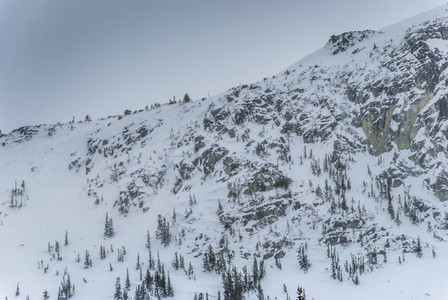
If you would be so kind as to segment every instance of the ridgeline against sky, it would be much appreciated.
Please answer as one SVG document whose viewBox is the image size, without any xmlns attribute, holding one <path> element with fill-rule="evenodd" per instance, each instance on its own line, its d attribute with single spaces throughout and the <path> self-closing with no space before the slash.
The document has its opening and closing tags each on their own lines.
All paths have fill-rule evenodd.
<svg viewBox="0 0 448 300">
<path fill-rule="evenodd" d="M 51 0 L 0 1 L 0 4 L 0 103 L 0 130 L 7 132 L 24 125 L 65 122 L 75 117 L 79 120 L 89 113 L 93 118 L 120 113 L 125 109 L 138 109 L 155 102 L 164 103 L 174 96 L 180 98 L 187 92 L 195 99 L 222 92 L 230 87 L 272 76 L 289 65 L 324 45 L 330 36 L 351 30 L 378 29 L 410 16 L 443 4 L 442 0 L 356 1 L 284 1 L 280 3 L 269 1 L 104 1 L 100 0 L 71 2 Z"/>
</svg>

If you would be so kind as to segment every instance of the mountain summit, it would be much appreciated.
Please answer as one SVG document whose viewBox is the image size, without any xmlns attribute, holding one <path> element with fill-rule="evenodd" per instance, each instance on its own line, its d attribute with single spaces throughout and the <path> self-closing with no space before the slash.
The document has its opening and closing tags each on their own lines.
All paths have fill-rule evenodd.
<svg viewBox="0 0 448 300">
<path fill-rule="evenodd" d="M 447 263 L 448 216 L 445 202 L 448 198 L 448 89 L 448 12 L 442 7 L 383 29 L 347 32 L 330 38 L 325 46 L 277 75 L 252 84 L 235 87 L 220 95 L 195 101 L 173 102 L 98 120 L 87 117 L 62 124 L 23 127 L 0 136 L 0 254 L 0 296 L 63 299 L 273 299 L 303 297 L 303 287 L 308 299 L 403 299 L 432 297 L 437 300 L 446 297 L 443 284 L 448 279 L 443 266 Z"/>
</svg>

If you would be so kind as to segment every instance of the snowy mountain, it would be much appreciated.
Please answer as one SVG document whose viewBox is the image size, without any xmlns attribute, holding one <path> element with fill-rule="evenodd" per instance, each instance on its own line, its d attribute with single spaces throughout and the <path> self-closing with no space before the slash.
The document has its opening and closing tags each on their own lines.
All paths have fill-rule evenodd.
<svg viewBox="0 0 448 300">
<path fill-rule="evenodd" d="M 296 299 L 298 286 L 306 289 L 306 299 L 446 299 L 448 295 L 443 286 L 447 279 L 448 199 L 448 69 L 448 14 L 444 6 L 377 31 L 354 31 L 331 37 L 326 45 L 277 75 L 259 82 L 235 87 L 222 94 L 205 99 L 166 104 L 93 121 L 88 117 L 62 124 L 23 127 L 0 136 L 0 296 L 21 299 L 45 299 L 46 292 L 52 299 L 155 299 L 159 298 L 180 299 Z"/>
</svg>

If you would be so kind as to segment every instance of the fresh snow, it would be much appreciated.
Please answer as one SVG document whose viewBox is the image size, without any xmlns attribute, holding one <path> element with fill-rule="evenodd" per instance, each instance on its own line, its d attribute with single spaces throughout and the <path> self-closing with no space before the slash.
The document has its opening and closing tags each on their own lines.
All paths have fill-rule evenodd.
<svg viewBox="0 0 448 300">
<path fill-rule="evenodd" d="M 139 273 L 135 268 L 138 253 L 145 271 L 148 264 L 148 254 L 145 245 L 148 229 L 152 237 L 152 253 L 156 258 L 158 251 L 174 286 L 174 299 L 193 299 L 195 293 L 208 292 L 211 299 L 217 299 L 217 290 L 222 290 L 221 275 L 202 271 L 202 253 L 209 243 L 200 239 L 201 234 L 211 238 L 210 243 L 216 249 L 224 229 L 217 215 L 218 201 L 237 216 L 241 213 L 239 206 L 229 199 L 224 173 L 201 176 L 197 169 L 176 195 L 171 191 L 176 181 L 178 163 L 191 161 L 200 154 L 192 152 L 186 138 L 190 132 L 202 135 L 207 146 L 215 144 L 226 148 L 230 154 L 246 162 L 258 160 L 252 149 L 264 140 L 274 141 L 282 135 L 275 126 L 249 123 L 238 134 L 248 129 L 255 142 L 251 146 L 203 129 L 203 119 L 212 109 L 227 106 L 231 114 L 239 105 L 225 100 L 227 93 L 185 104 L 166 105 L 120 118 L 116 116 L 87 123 L 36 126 L 37 133 L 28 141 L 19 141 L 22 136 L 15 131 L 0 138 L 0 175 L 0 297 L 11 299 L 41 299 L 45 289 L 55 300 L 65 268 L 76 287 L 76 292 L 72 299 L 113 299 L 115 279 L 119 276 L 123 287 L 128 267 L 132 286 L 129 294 L 133 299 L 136 284 L 140 283 Z M 286 233 L 287 224 L 297 217 L 300 223 L 285 235 L 295 242 L 282 260 L 282 271 L 276 267 L 274 257 L 266 260 L 266 276 L 262 281 L 264 294 L 272 299 L 287 299 L 282 284 L 286 284 L 290 299 L 295 299 L 297 286 L 305 287 L 307 299 L 448 299 L 448 291 L 445 287 L 448 277 L 448 234 L 442 230 L 436 232 L 444 241 L 435 239 L 425 223 L 414 225 L 406 218 L 398 227 L 387 213 L 387 202 L 368 197 L 362 182 L 374 182 L 367 172 L 368 166 L 375 176 L 394 163 L 394 150 L 378 158 L 362 152 L 353 154 L 354 167 L 347 170 L 353 188 L 347 194 L 347 203 L 353 198 L 364 206 L 376 224 L 380 224 L 391 237 L 404 235 L 422 241 L 423 257 L 418 259 L 414 253 L 405 253 L 405 263 L 398 264 L 398 257 L 403 255 L 400 247 L 394 244 L 387 254 L 387 263 L 379 254 L 380 266 L 360 277 L 361 285 L 355 285 L 345 277 L 343 283 L 330 278 L 330 263 L 322 239 L 322 219 L 316 227 L 312 216 L 288 208 L 285 216 L 271 226 L 259 227 L 253 236 L 241 227 L 242 241 L 229 236 L 229 248 L 236 253 L 234 263 L 240 272 L 243 265 L 252 266 L 252 255 L 246 260 L 241 254 L 256 252 L 257 244 L 276 239 L 276 235 Z M 349 54 L 354 50 L 332 55 L 328 44 L 287 69 L 293 76 L 286 76 L 284 71 L 273 78 L 256 83 L 263 90 L 279 87 L 285 92 L 303 88 L 303 97 L 297 105 L 313 119 L 308 123 L 309 128 L 317 128 L 319 119 L 334 118 L 330 109 L 317 106 L 316 87 L 324 95 L 339 101 L 332 109 L 347 114 L 357 109 L 355 104 L 347 101 L 343 90 L 321 82 L 313 83 L 313 69 L 316 64 L 327 71 L 335 86 L 340 84 L 340 69 L 360 65 L 363 76 L 378 68 L 378 60 L 371 64 L 369 55 L 374 45 L 381 47 L 403 38 L 407 28 L 447 15 L 444 6 L 373 33 L 371 37 L 360 42 L 354 47 L 361 49 L 355 57 Z M 322 162 L 326 154 L 331 153 L 335 136 L 328 141 L 305 145 L 303 138 L 291 135 L 290 149 L 294 164 L 276 160 L 276 149 L 267 149 L 264 160 L 279 165 L 279 169 L 293 179 L 292 188 L 298 200 L 319 216 L 328 216 L 328 205 L 315 196 L 315 187 L 325 187 L 326 174 L 319 177 L 312 174 L 309 159 L 303 159 L 303 165 L 298 164 L 305 146 Z M 76 159 L 86 164 L 88 139 L 107 140 L 111 143 L 124 143 L 122 133 L 127 129 L 132 136 L 142 125 L 154 130 L 117 158 L 95 154 L 92 159 L 92 171 L 86 175 L 85 167 L 68 169 L 69 164 Z M 127 188 L 133 172 L 139 171 L 142 166 L 154 174 L 166 170 L 163 186 L 145 186 L 141 181 L 143 195 L 142 207 L 131 206 L 129 214 L 120 214 L 114 204 L 120 192 Z M 438 211 L 447 212 L 446 204 L 438 201 L 417 176 L 407 178 L 404 186 L 393 189 L 394 201 L 407 190 L 412 195 L 428 201 Z M 158 214 L 168 218 L 173 239 L 186 232 L 181 246 L 172 241 L 170 247 L 163 247 L 155 237 Z M 196 279 L 189 279 L 181 269 L 177 271 L 170 265 L 176 251 L 184 256 L 186 265 L 192 262 Z M 296 249 L 306 242 L 312 266 L 307 275 L 298 267 Z M 342 266 L 351 254 L 366 254 L 357 243 L 346 247 L 336 246 Z M 19 187 L 25 180 L 25 193 L 18 199 L 24 204 L 19 208 L 10 206 L 11 192 L 16 183 Z M 363 136 L 364 132 L 340 121 L 335 133 Z M 103 238 L 105 214 L 113 218 L 116 235 L 111 238 Z M 126 169 L 125 180 L 113 181 L 111 175 L 118 162 L 123 162 Z M 53 246 L 56 240 L 60 243 L 61 261 L 53 260 L 47 250 L 49 241 Z M 427 40 L 431 48 L 446 49 L 448 44 L 439 40 Z M 183 213 L 190 209 L 189 195 L 194 195 L 198 202 L 187 219 Z M 92 257 L 93 268 L 84 269 L 84 255 L 87 249 Z M 109 251 L 112 244 L 114 249 L 104 261 L 99 258 L 100 245 Z M 123 245 L 127 251 L 123 262 L 117 262 L 117 252 Z M 434 148 L 420 131 L 416 139 L 425 141 L 424 148 Z M 240 99 L 255 97 L 255 91 L 243 90 Z M 265 198 L 278 196 L 278 189 L 264 193 Z M 97 197 L 105 200 L 95 205 L 95 196 L 88 196 L 92 192 L 98 192 Z M 440 168 L 446 170 L 446 157 L 440 156 Z M 244 180 L 246 173 L 242 172 L 231 178 Z M 38 266 L 40 262 L 49 266 L 48 273 Z M 246 299 L 257 299 L 256 293 L 249 292 Z M 408 150 L 401 150 L 404 158 L 412 155 Z M 68 232 L 69 245 L 64 246 L 64 236 Z M 16 287 L 19 282 L 20 296 L 15 297 Z M 178 221 L 172 221 L 173 207 Z M 384 244 L 384 238 L 378 241 L 378 248 Z M 437 252 L 436 258 L 432 258 L 432 248 Z M 400 105 L 406 110 L 404 98 Z M 256 223 L 251 220 L 246 228 Z M 312 178 L 313 188 L 308 185 Z M 79 253 L 81 261 L 76 262 Z"/>
</svg>

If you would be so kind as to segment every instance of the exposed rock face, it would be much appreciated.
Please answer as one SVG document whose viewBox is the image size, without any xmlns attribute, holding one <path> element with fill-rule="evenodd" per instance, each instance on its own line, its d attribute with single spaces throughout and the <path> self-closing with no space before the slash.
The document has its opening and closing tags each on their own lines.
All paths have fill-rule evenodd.
<svg viewBox="0 0 448 300">
<path fill-rule="evenodd" d="M 341 52 L 344 52 L 351 47 L 355 46 L 357 43 L 362 41 L 376 33 L 379 34 L 380 32 L 376 32 L 372 30 L 365 30 L 363 31 L 356 31 L 346 32 L 339 35 L 332 35 L 329 40 L 327 44 L 331 46 L 332 54 L 335 55 Z M 359 49 L 355 49 L 354 52 L 355 53 L 359 51 Z"/>
<path fill-rule="evenodd" d="M 205 176 L 209 175 L 212 171 L 213 173 L 216 163 L 219 161 L 230 152 L 226 149 L 222 147 L 211 147 L 203 152 L 201 156 L 193 161 L 194 166 L 202 165 Z"/>
<path fill-rule="evenodd" d="M 388 40 L 383 45 L 375 43 L 370 52 L 371 63 L 378 65 L 375 69 L 369 68 L 367 63 L 363 68 L 360 61 L 357 68 L 347 73 L 347 89 L 346 94 L 349 100 L 359 107 L 357 119 L 352 122 L 363 129 L 370 147 L 370 153 L 380 155 L 395 148 L 401 150 L 410 149 L 413 153 L 410 158 L 419 166 L 423 168 L 433 168 L 436 157 L 441 153 L 446 157 L 447 150 L 445 146 L 447 137 L 444 122 L 447 118 L 446 76 L 448 64 L 446 52 L 443 42 L 448 41 L 448 31 L 443 20 L 435 20 L 409 28 L 399 42 Z M 330 43 L 334 55 L 365 45 L 362 41 L 372 34 L 382 34 L 369 32 L 364 33 L 354 32 L 331 38 Z M 434 183 L 430 185 L 436 195 L 442 200 L 448 200 L 442 188 L 443 184 Z M 437 178 L 444 178 L 444 173 L 440 173 Z M 364 50 L 354 52 L 354 57 Z"/>
<path fill-rule="evenodd" d="M 420 128 L 424 127 L 427 121 L 419 119 L 419 115 L 440 88 L 439 84 L 441 75 L 448 65 L 448 60 L 440 54 L 438 48 L 432 49 L 426 42 L 430 39 L 438 39 L 447 40 L 446 31 L 440 23 L 433 23 L 425 27 L 416 29 L 409 29 L 403 40 L 397 45 L 392 43 L 381 48 L 377 48 L 372 51 L 372 57 L 377 58 L 380 62 L 378 71 L 369 72 L 367 83 L 357 81 L 349 84 L 347 95 L 350 101 L 360 105 L 360 122 L 372 148 L 371 152 L 377 155 L 392 150 L 392 142 L 400 149 L 409 149 Z M 439 120 L 445 116 L 443 97 L 438 102 Z M 384 71 L 395 74 L 399 71 L 397 75 L 384 78 Z"/>
</svg>

